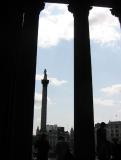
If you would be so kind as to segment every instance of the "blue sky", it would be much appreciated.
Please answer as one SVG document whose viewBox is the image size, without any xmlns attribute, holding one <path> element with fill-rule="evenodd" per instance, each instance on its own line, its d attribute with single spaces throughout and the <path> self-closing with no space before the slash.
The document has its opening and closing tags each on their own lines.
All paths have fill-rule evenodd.
<svg viewBox="0 0 121 160">
<path fill-rule="evenodd" d="M 37 60 L 36 77 L 35 99 L 34 120 L 34 127 L 33 132 L 35 133 L 37 126 L 40 126 L 41 114 L 41 96 L 42 89 L 41 80 L 43 77 L 43 72 L 46 67 L 47 70 L 48 78 L 50 82 L 48 86 L 48 97 L 47 124 L 57 124 L 60 126 L 64 126 L 67 131 L 73 126 L 73 96 L 74 92 L 73 83 L 74 76 L 73 69 L 73 29 L 73 16 L 68 10 L 66 5 L 46 4 L 45 9 L 41 13 L 39 19 L 38 42 Z M 93 89 L 94 111 L 94 117 L 95 123 L 98 122 L 104 121 L 106 122 L 116 120 L 121 120 L 121 59 L 121 35 L 120 26 L 117 18 L 111 15 L 109 9 L 103 8 L 99 8 L 94 7 L 90 12 L 89 18 L 90 28 L 91 49 L 92 67 Z"/>
</svg>

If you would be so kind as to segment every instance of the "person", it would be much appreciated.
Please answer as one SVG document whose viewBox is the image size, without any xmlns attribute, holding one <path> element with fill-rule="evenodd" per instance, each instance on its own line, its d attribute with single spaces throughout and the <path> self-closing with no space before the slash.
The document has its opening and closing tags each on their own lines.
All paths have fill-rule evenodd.
<svg viewBox="0 0 121 160">
<path fill-rule="evenodd" d="M 66 141 L 65 143 L 65 138 L 63 136 L 59 136 L 58 138 L 58 142 L 57 142 L 55 151 L 56 155 L 56 160 L 65 160 L 65 157 L 68 149 L 68 145 Z"/>
<path fill-rule="evenodd" d="M 70 147 L 68 147 L 66 152 L 64 160 L 74 160 L 74 157 L 69 148 Z"/>
<path fill-rule="evenodd" d="M 37 160 L 48 160 L 48 156 L 49 148 L 50 148 L 49 143 L 47 137 L 47 135 L 43 133 L 42 135 L 38 135 L 38 139 L 35 144 L 35 148 L 37 149 Z"/>
</svg>

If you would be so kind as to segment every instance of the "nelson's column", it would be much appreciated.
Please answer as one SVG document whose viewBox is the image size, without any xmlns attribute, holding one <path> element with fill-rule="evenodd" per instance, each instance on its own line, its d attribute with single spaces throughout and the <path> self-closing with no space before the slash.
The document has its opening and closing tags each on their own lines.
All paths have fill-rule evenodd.
<svg viewBox="0 0 121 160">
<path fill-rule="evenodd" d="M 47 80 L 47 71 L 45 68 L 44 73 L 44 77 L 42 81 L 41 82 L 43 86 L 42 93 L 42 101 L 41 116 L 41 132 L 46 132 L 46 123 L 47 109 L 47 86 L 49 82 L 49 80 Z"/>
</svg>

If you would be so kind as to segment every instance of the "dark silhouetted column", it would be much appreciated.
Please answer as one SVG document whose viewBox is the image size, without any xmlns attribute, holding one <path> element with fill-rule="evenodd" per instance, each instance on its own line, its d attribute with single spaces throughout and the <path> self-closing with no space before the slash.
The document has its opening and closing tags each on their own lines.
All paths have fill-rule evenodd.
<svg viewBox="0 0 121 160">
<path fill-rule="evenodd" d="M 13 99 L 12 110 L 12 114 L 9 116 L 12 116 L 12 120 L 11 127 L 12 125 L 11 138 L 11 143 L 12 141 L 11 148 L 11 153 L 9 159 L 16 160 L 31 160 L 32 156 L 32 137 L 33 123 L 34 99 L 35 83 L 36 63 L 37 47 L 38 25 L 39 15 L 40 11 L 44 8 L 44 4 L 40 1 L 38 1 L 32 0 L 27 3 L 23 3 L 22 8 L 22 15 L 21 32 L 19 41 L 17 43 L 17 50 L 15 54 L 15 66 L 14 81 L 15 79 L 14 87 L 14 91 L 12 90 Z M 14 45 L 13 43 L 13 47 L 14 49 Z"/>
<path fill-rule="evenodd" d="M 16 59 L 19 49 L 18 50 L 19 47 L 18 46 L 20 42 L 20 38 L 22 33 L 22 22 L 23 16 L 22 1 L 20 2 L 19 0 L 16 2 L 14 2 L 14 5 L 12 2 L 8 2 L 8 14 L 7 21 L 8 19 L 7 30 L 7 36 L 4 35 L 7 41 L 8 41 L 7 46 L 8 44 L 7 48 L 8 50 L 6 54 L 5 53 L 3 54 L 7 56 L 6 60 L 6 64 L 9 67 L 5 66 L 5 61 L 4 64 L 4 71 L 7 76 L 8 77 L 4 80 L 7 80 L 7 83 L 4 82 L 6 87 L 6 98 L 4 102 L 6 105 L 7 106 L 2 108 L 4 108 L 4 111 L 2 115 L 4 115 L 4 119 L 2 123 L 2 125 L 3 123 L 5 128 L 3 129 L 5 132 L 2 139 L 3 139 L 4 143 L 3 146 L 3 150 L 5 151 L 4 155 L 4 159 L 6 159 L 5 156 L 9 157 L 9 159 L 13 159 L 15 148 L 19 146 L 17 145 L 16 147 L 14 143 L 15 139 L 14 138 L 15 134 L 14 129 L 15 131 L 15 124 L 14 126 L 15 120 L 14 118 L 16 114 L 15 111 L 16 107 L 15 103 L 16 97 L 15 98 L 16 88 L 16 72 L 17 74 L 16 67 Z M 6 52 L 6 49 L 4 49 L 4 52 Z M 5 142 L 6 140 L 6 144 Z M 5 145 L 5 149 L 4 147 Z"/>
<path fill-rule="evenodd" d="M 41 132 L 46 132 L 46 124 L 47 110 L 47 88 L 49 81 L 50 80 L 47 80 L 46 68 L 44 71 L 44 79 L 41 81 L 43 86 L 42 95 L 42 101 L 41 116 Z"/>
<path fill-rule="evenodd" d="M 76 160 L 94 160 L 94 125 L 93 108 L 93 104 L 92 83 L 91 62 L 90 49 L 89 28 L 88 18 L 90 6 L 88 5 L 88 1 L 85 1 L 85 4 L 82 3 L 80 6 L 80 3 L 74 4 L 76 3 L 72 1 L 69 5 L 69 11 L 73 12 L 74 18 L 74 149 Z"/>
</svg>

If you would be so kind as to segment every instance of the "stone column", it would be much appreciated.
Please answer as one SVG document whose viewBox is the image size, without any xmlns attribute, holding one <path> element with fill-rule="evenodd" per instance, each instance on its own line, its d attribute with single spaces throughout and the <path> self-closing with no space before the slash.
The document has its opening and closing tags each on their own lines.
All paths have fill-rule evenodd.
<svg viewBox="0 0 121 160">
<path fill-rule="evenodd" d="M 112 15 L 116 16 L 117 17 L 118 17 L 120 25 L 121 28 L 121 1 L 119 0 L 116 1 L 116 0 L 113 1 L 113 6 L 111 10 Z"/>
<path fill-rule="evenodd" d="M 47 80 L 46 68 L 44 71 L 44 79 L 41 81 L 43 86 L 42 93 L 42 102 L 41 117 L 41 132 L 46 132 L 46 124 L 47 110 L 47 88 L 49 81 L 50 80 Z"/>
<path fill-rule="evenodd" d="M 32 156 L 32 136 L 33 124 L 34 102 L 35 81 L 36 65 L 37 46 L 38 26 L 39 15 L 40 11 L 44 8 L 44 3 L 37 1 L 33 0 L 26 3 L 24 3 L 22 7 L 23 12 L 22 27 L 21 35 L 20 40 L 17 46 L 16 58 L 15 81 L 13 106 L 12 129 L 12 136 L 11 134 L 12 142 L 11 157 L 9 157 L 10 159 L 15 160 L 20 160 L 24 159 L 27 160 L 31 160 Z"/>
<path fill-rule="evenodd" d="M 92 84 L 91 61 L 90 50 L 89 28 L 88 18 L 90 6 L 86 4 L 88 4 L 88 2 L 84 4 L 80 5 L 81 4 L 76 4 L 72 1 L 69 5 L 69 11 L 73 12 L 74 18 L 74 149 L 76 160 L 94 160 L 94 126 L 93 107 L 93 103 Z"/>
<path fill-rule="evenodd" d="M 22 24 L 23 14 L 22 1 L 20 2 L 19 0 L 16 2 L 8 2 L 8 18 L 7 16 L 8 21 L 6 33 L 7 33 L 7 39 L 8 43 L 6 43 L 7 47 L 6 50 L 4 47 L 4 52 L 6 52 L 6 54 L 4 53 L 5 56 L 7 56 L 6 61 L 6 65 L 8 65 L 8 67 L 6 66 L 5 68 L 5 61 L 4 64 L 4 71 L 6 76 L 7 74 L 7 78 L 3 81 L 6 85 L 6 93 L 4 102 L 6 105 L 7 106 L 2 108 L 4 108 L 4 111 L 2 115 L 4 115 L 4 119 L 2 124 L 4 124 L 4 128 L 1 130 L 5 131 L 3 136 L 2 138 L 4 142 L 3 145 L 3 150 L 5 151 L 4 155 L 3 155 L 6 160 L 6 156 L 10 158 L 8 159 L 14 159 L 13 157 L 15 153 L 14 152 L 16 147 L 14 143 L 15 139 L 14 140 L 15 130 L 15 118 L 14 120 L 16 113 L 15 114 L 16 107 L 15 103 L 16 97 L 15 98 L 16 88 L 16 59 L 18 52 L 18 46 L 20 42 L 20 38 L 22 33 Z M 4 93 L 3 96 L 4 98 Z M 7 79 L 7 83 L 6 81 Z M 5 149 L 4 147 L 5 145 Z"/>
</svg>

